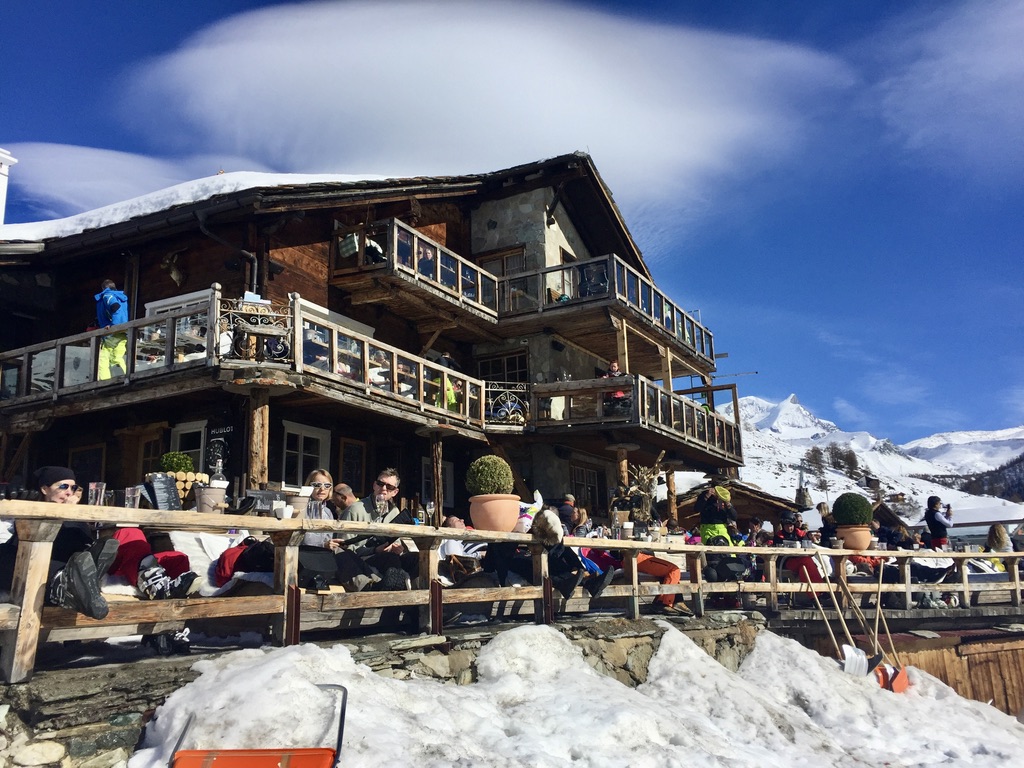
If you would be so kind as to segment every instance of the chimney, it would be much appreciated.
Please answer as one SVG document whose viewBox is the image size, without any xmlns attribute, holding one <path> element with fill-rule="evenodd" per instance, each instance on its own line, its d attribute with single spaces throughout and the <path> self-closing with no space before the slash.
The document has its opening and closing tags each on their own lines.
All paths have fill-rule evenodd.
<svg viewBox="0 0 1024 768">
<path fill-rule="evenodd" d="M 18 162 L 7 150 L 0 148 L 0 225 L 4 224 L 9 171 L 10 167 Z"/>
</svg>

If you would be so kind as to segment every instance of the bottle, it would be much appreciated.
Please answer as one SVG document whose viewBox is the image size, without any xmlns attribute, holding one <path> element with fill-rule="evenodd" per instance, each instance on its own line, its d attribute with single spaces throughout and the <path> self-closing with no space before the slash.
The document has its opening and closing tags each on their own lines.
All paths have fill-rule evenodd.
<svg viewBox="0 0 1024 768">
<path fill-rule="evenodd" d="M 215 463 L 214 473 L 210 476 L 211 485 L 220 481 L 224 482 L 225 486 L 213 486 L 216 487 L 226 487 L 227 479 L 222 471 L 223 467 L 223 460 L 219 457 Z"/>
</svg>

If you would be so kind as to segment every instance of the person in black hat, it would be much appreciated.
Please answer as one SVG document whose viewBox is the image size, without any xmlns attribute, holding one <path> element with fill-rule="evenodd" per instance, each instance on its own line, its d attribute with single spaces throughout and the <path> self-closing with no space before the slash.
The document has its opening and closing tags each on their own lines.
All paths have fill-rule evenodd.
<svg viewBox="0 0 1024 768">
<path fill-rule="evenodd" d="M 941 499 L 937 496 L 929 496 L 927 503 L 927 509 L 925 515 L 925 520 L 930 536 L 930 545 L 932 549 L 940 549 L 948 544 L 948 528 L 952 527 L 952 507 L 947 503 L 943 509 Z"/>
<path fill-rule="evenodd" d="M 78 612 L 95 619 L 103 619 L 110 609 L 100 591 L 100 580 L 112 563 L 118 550 L 118 541 L 111 539 L 96 541 L 89 526 L 85 523 L 64 522 L 52 544 L 46 603 Z M 34 485 L 38 487 L 41 500 L 53 503 L 71 503 L 79 489 L 74 471 L 68 467 L 45 466 L 36 470 L 33 476 Z M 4 544 L 0 556 L 0 588 L 9 590 L 12 584 L 14 567 L 18 546 L 16 530 L 14 536 Z"/>
</svg>

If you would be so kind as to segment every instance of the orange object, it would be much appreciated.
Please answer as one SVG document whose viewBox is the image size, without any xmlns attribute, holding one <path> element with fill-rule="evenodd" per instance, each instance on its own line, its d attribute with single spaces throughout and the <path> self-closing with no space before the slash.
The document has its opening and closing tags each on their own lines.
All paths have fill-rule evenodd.
<svg viewBox="0 0 1024 768">
<path fill-rule="evenodd" d="M 344 686 L 333 684 L 317 684 L 320 689 L 333 689 L 341 692 L 340 701 L 338 731 L 336 747 L 265 749 L 202 749 L 180 750 L 195 715 L 190 715 L 177 740 L 169 768 L 333 768 L 338 764 L 343 741 L 348 692 Z"/>
<path fill-rule="evenodd" d="M 279 750 L 269 749 L 247 750 L 184 750 L 176 752 L 172 764 L 174 768 L 332 768 L 335 763 L 335 750 L 328 748 L 309 748 L 307 749 L 285 749 Z"/>
<path fill-rule="evenodd" d="M 897 693 L 903 693 L 909 686 L 909 676 L 905 668 L 900 668 L 890 682 L 890 690 Z"/>
</svg>

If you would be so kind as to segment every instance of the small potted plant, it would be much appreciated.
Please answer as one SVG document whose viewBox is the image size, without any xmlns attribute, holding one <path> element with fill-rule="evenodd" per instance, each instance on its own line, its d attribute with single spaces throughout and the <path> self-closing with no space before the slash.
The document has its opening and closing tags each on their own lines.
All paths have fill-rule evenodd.
<svg viewBox="0 0 1024 768">
<path fill-rule="evenodd" d="M 514 478 L 509 463 L 497 455 L 485 455 L 473 461 L 468 468 L 465 484 L 470 496 L 470 514 L 473 525 L 476 529 L 511 532 L 518 520 L 520 497 L 512 493 L 514 486 Z"/>
<path fill-rule="evenodd" d="M 844 541 L 844 548 L 855 550 L 864 550 L 868 548 L 871 542 L 872 533 L 870 525 L 873 515 L 872 505 L 868 499 L 857 493 L 850 492 L 840 495 L 836 500 L 832 509 L 832 515 L 837 527 L 836 537 Z"/>
<path fill-rule="evenodd" d="M 192 458 L 188 454 L 181 452 L 169 452 L 162 455 L 160 459 L 160 466 L 162 471 L 171 473 L 184 472 L 194 472 L 194 466 Z"/>
</svg>

